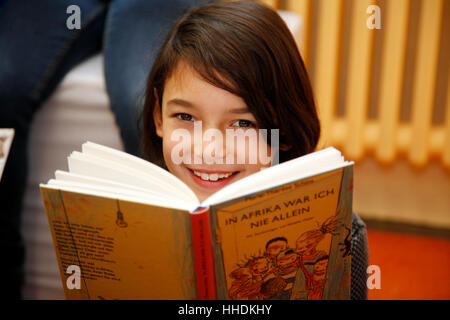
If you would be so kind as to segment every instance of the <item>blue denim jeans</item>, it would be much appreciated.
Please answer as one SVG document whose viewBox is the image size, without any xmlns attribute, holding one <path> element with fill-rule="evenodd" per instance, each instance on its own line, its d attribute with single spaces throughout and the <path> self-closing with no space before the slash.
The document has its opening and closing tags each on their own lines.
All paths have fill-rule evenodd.
<svg viewBox="0 0 450 320">
<path fill-rule="evenodd" d="M 15 136 L 0 185 L 0 251 L 3 258 L 0 267 L 2 290 L 10 298 L 21 298 L 20 286 L 23 280 L 24 267 L 24 246 L 20 230 L 20 217 L 27 176 L 28 161 L 27 144 L 30 125 L 34 114 L 44 100 L 51 94 L 68 71 L 88 57 L 103 50 L 105 58 L 105 79 L 110 102 L 126 151 L 139 156 L 140 143 L 137 127 L 137 121 L 142 102 L 146 79 L 158 50 L 168 32 L 185 7 L 201 1 L 197 0 L 43 0 L 36 1 L 21 0 L 0 0 L 0 128 L 15 128 Z M 69 30 L 66 23 L 72 12 L 66 13 L 67 8 L 74 4 L 80 7 L 81 28 Z"/>
</svg>

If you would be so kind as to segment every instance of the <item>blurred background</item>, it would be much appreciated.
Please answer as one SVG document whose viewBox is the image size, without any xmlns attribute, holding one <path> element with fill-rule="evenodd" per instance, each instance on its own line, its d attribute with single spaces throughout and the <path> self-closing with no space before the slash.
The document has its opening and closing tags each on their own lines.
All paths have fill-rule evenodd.
<svg viewBox="0 0 450 320">
<path fill-rule="evenodd" d="M 354 184 L 354 209 L 368 225 L 370 264 L 379 266 L 381 273 L 381 289 L 369 290 L 369 299 L 450 299 L 450 159 L 450 99 L 449 88 L 450 40 L 450 0 L 264 0 L 267 4 L 278 10 L 295 36 L 311 77 L 319 110 L 323 131 L 319 147 L 334 146 L 342 151 L 347 159 L 355 161 Z M 121 143 L 105 90 L 102 56 L 98 54 L 71 71 L 37 114 L 32 128 L 30 146 L 30 176 L 25 202 L 23 227 L 27 248 L 27 279 L 24 289 L 25 299 L 64 299 L 51 238 L 37 185 L 53 177 L 55 168 L 66 170 L 66 157 L 88 140 L 121 149 Z M 368 22 L 375 11 L 366 11 L 371 4 L 379 7 L 379 29 L 369 29 Z"/>
<path fill-rule="evenodd" d="M 283 0 L 285 1 L 264 1 L 274 7 L 298 13 L 302 17 L 303 25 L 300 47 L 310 73 L 321 118 L 323 133 L 320 146 L 334 146 L 342 150 L 346 158 L 355 161 L 354 184 L 354 209 L 365 221 L 369 229 L 370 264 L 379 265 L 381 272 L 381 290 L 369 290 L 369 299 L 450 299 L 450 175 L 450 96 L 449 91 L 450 37 L 450 0 L 381 0 L 377 1 L 355 0 Z M 376 12 L 367 8 L 372 5 L 379 6 L 379 29 L 368 29 L 367 23 Z"/>
</svg>

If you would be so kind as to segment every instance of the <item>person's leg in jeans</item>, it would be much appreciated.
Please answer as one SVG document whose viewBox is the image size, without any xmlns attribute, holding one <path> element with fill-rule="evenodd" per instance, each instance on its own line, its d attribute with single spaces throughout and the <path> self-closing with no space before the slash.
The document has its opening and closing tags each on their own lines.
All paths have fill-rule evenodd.
<svg viewBox="0 0 450 320">
<path fill-rule="evenodd" d="M 8 298 L 21 298 L 20 289 L 24 274 L 24 246 L 20 230 L 20 219 L 27 176 L 27 145 L 29 130 L 33 115 L 43 101 L 49 96 L 66 73 L 77 63 L 101 49 L 106 8 L 106 4 L 99 0 L 41 0 L 37 1 L 19 0 L 1 0 L 0 5 L 0 128 L 15 128 L 15 135 L 0 184 L 0 251 L 3 257 L 0 266 L 0 271 L 3 294 Z M 66 21 L 69 16 L 66 11 L 68 6 L 76 3 L 81 8 L 81 30 L 69 30 L 66 25 Z"/>
<path fill-rule="evenodd" d="M 206 1 L 194 0 L 155 0 L 151 1 L 133 0 L 113 0 L 108 11 L 104 40 L 105 68 L 106 83 L 111 105 L 121 132 L 126 152 L 136 155 L 140 155 L 140 141 L 137 126 L 138 117 L 142 107 L 146 81 L 157 52 L 171 28 L 184 9 L 188 6 L 198 4 Z"/>
</svg>

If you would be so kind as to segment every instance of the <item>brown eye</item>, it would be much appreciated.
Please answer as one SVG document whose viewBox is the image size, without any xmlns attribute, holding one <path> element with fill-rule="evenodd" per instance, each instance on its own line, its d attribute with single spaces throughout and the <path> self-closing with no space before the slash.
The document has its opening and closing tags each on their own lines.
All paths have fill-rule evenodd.
<svg viewBox="0 0 450 320">
<path fill-rule="evenodd" d="M 238 120 L 233 123 L 233 126 L 237 126 L 243 128 L 250 127 L 254 127 L 254 123 L 248 120 Z"/>
<path fill-rule="evenodd" d="M 181 120 L 188 121 L 193 121 L 194 119 L 191 115 L 183 113 L 179 113 L 175 115 L 175 116 Z"/>
</svg>

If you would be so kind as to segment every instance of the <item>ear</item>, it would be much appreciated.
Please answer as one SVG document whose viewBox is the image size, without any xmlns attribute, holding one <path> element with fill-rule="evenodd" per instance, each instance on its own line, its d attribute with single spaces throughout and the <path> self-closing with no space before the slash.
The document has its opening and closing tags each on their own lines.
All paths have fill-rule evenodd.
<svg viewBox="0 0 450 320">
<path fill-rule="evenodd" d="M 162 107 L 160 106 L 159 99 L 156 89 L 155 87 L 154 91 L 155 99 L 155 104 L 153 112 L 153 116 L 156 132 L 157 135 L 161 138 L 163 137 L 162 124 Z"/>
</svg>

